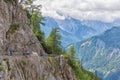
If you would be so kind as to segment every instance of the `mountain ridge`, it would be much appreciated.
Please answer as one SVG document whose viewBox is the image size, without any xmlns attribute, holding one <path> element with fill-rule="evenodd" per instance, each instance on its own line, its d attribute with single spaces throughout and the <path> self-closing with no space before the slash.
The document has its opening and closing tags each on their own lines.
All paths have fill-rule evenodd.
<svg viewBox="0 0 120 80">
<path fill-rule="evenodd" d="M 69 45 L 70 44 L 78 42 L 89 38 L 93 36 L 101 34 L 107 30 L 112 28 L 112 27 L 117 25 L 117 24 L 119 25 L 117 22 L 115 25 L 115 22 L 111 23 L 107 23 L 99 21 L 88 21 L 90 20 L 86 21 L 82 21 L 75 19 L 71 17 L 65 18 L 64 20 L 60 20 L 49 17 L 46 17 L 45 21 L 43 22 L 47 25 L 41 27 L 42 29 L 45 33 L 46 37 L 48 37 L 52 28 L 58 28 L 60 29 L 60 33 L 63 37 L 62 38 L 62 45 L 65 47 Z M 66 36 L 67 35 L 69 36 Z"/>
<path fill-rule="evenodd" d="M 120 68 L 118 66 L 120 65 L 119 60 L 120 62 L 120 51 L 119 42 L 120 36 L 119 38 L 120 31 L 120 27 L 113 27 L 102 34 L 98 36 L 94 36 L 94 37 L 88 39 L 81 42 L 77 42 L 77 43 L 73 45 L 75 46 L 77 53 L 76 51 L 77 55 L 76 56 L 82 60 L 83 64 L 84 67 L 88 70 L 94 71 L 96 70 L 100 75 L 98 76 L 100 76 L 105 80 L 109 80 L 111 78 L 109 78 L 110 76 L 113 80 L 114 79 L 113 77 L 117 75 L 116 73 L 120 70 Z M 119 80 L 119 78 L 115 79 L 117 80 Z M 113 72 L 114 74 L 112 74 Z M 114 75 L 115 73 L 116 75 Z"/>
</svg>

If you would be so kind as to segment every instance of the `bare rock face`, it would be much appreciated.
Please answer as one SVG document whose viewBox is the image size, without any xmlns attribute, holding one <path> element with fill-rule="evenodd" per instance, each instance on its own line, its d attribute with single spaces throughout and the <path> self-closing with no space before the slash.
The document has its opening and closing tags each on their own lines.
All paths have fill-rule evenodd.
<svg viewBox="0 0 120 80">
<path fill-rule="evenodd" d="M 12 2 L 12 3 L 8 1 L 6 3 L 5 0 L 0 0 L 0 52 L 5 54 L 6 53 L 8 53 L 9 49 L 12 49 L 19 54 L 22 54 L 23 49 L 25 49 L 31 51 L 38 52 L 36 53 L 40 54 L 44 53 L 44 51 L 41 45 L 38 40 L 34 35 L 32 31 L 29 26 L 30 23 L 26 13 L 23 9 L 22 6 L 21 7 L 18 3 Z M 15 27 L 15 31 L 14 29 Z"/>
<path fill-rule="evenodd" d="M 69 65 L 66 58 L 65 57 L 61 57 L 59 56 L 55 58 L 51 57 L 40 57 L 32 55 L 31 56 L 23 57 L 25 56 L 13 57 L 2 57 L 0 60 L 1 64 L 0 65 L 0 79 L 7 80 L 76 80 L 74 73 L 72 69 Z"/>
</svg>

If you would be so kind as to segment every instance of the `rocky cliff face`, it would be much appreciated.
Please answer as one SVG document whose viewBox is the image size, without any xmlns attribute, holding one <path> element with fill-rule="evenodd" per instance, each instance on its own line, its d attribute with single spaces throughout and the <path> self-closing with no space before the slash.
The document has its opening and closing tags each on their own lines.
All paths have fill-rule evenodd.
<svg viewBox="0 0 120 80">
<path fill-rule="evenodd" d="M 40 57 L 33 55 L 25 57 L 24 56 L 14 57 L 2 57 L 0 60 L 0 79 L 3 80 L 76 80 L 75 77 L 74 73 L 72 69 L 67 63 L 67 59 L 64 58 L 66 57 L 58 57 L 54 58 L 50 57 Z"/>
<path fill-rule="evenodd" d="M 19 3 L 12 2 L 5 0 L 0 0 L 0 52 L 4 53 L 8 52 L 9 49 L 15 49 L 13 50 L 20 54 L 21 54 L 21 52 L 23 48 L 28 49 L 32 51 L 37 52 L 39 54 L 45 53 L 44 52 L 44 50 L 43 50 L 41 45 L 35 36 L 34 36 L 32 31 L 29 26 L 30 23 L 27 17 L 27 15 L 25 11 L 23 10 L 22 6 L 19 5 Z"/>
<path fill-rule="evenodd" d="M 74 72 L 70 66 L 69 65 L 66 58 L 62 56 L 55 57 L 41 56 L 41 57 L 38 55 L 45 54 L 45 52 L 37 39 L 34 35 L 30 27 L 29 26 L 29 20 L 26 13 L 18 3 L 12 2 L 12 3 L 7 0 L 0 0 L 0 80 L 76 80 Z M 32 54 L 25 56 L 21 55 L 23 53 L 23 49 L 29 50 L 34 52 L 34 54 Z M 3 55 L 8 53 L 10 49 L 13 49 L 17 55 L 9 56 L 5 55 Z M 17 54 L 21 54 L 19 55 Z M 6 1 L 8 2 L 5 2 Z"/>
</svg>

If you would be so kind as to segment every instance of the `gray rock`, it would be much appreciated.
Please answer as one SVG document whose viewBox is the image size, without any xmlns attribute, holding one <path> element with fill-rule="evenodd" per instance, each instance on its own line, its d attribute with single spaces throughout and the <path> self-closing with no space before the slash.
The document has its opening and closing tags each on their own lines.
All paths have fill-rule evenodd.
<svg viewBox="0 0 120 80">
<path fill-rule="evenodd" d="M 0 53 L 0 80 L 76 80 L 74 72 L 70 66 L 69 65 L 66 58 L 63 56 L 54 57 L 50 57 L 47 55 L 46 54 L 38 40 L 34 35 L 30 27 L 29 26 L 30 23 L 26 13 L 20 5 L 14 2 L 12 3 L 8 2 L 4 2 L 4 0 L 0 0 Z M 11 25 L 15 25 L 13 24 L 19 25 L 20 28 L 16 31 L 13 33 L 9 33 L 8 35 L 8 31 L 10 30 Z M 11 49 L 15 51 L 14 54 L 16 54 L 20 56 L 13 56 L 5 55 L 3 54 L 8 54 L 8 53 L 10 49 Z M 23 49 L 26 48 L 24 49 L 30 51 L 34 54 L 27 55 L 25 56 L 21 55 L 24 52 Z M 40 58 L 40 55 L 44 55 L 42 56 Z M 2 53 L 3 55 L 1 55 Z"/>
<path fill-rule="evenodd" d="M 9 51 L 9 49 L 13 49 L 15 51 L 19 54 L 22 54 L 23 47 L 24 48 L 27 50 L 37 52 L 40 56 L 40 54 L 45 53 L 41 45 L 38 40 L 34 35 L 29 25 L 30 23 L 29 18 L 28 20 L 26 12 L 23 10 L 22 6 L 16 3 L 12 3 L 8 2 L 9 3 L 4 2 L 4 0 L 0 0 L 0 53 L 1 51 L 4 55 L 6 52 L 6 55 Z M 8 33 L 10 34 L 6 34 L 9 29 L 10 29 L 10 25 L 13 25 L 16 24 L 20 26 L 19 30 L 16 31 L 12 34 Z M 33 40 L 36 43 L 32 44 Z"/>
<path fill-rule="evenodd" d="M 59 57 L 61 56 L 55 57 L 42 57 L 30 55 L 28 56 L 20 56 L 16 57 L 2 56 L 2 60 L 1 58 L 0 62 L 5 62 L 5 65 L 2 64 L 1 66 L 5 67 L 4 68 L 3 72 L 2 77 L 3 80 L 76 80 L 74 72 L 70 66 L 69 65 L 66 58 L 64 57 Z"/>
</svg>

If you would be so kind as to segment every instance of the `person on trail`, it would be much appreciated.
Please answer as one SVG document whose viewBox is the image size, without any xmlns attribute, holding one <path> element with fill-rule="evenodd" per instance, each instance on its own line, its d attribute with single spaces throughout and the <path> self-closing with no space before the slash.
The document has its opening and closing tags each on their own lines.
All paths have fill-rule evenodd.
<svg viewBox="0 0 120 80">
<path fill-rule="evenodd" d="M 10 56 L 12 56 L 14 51 L 11 49 L 9 51 Z"/>
<path fill-rule="evenodd" d="M 28 50 L 26 51 L 26 55 L 30 55 L 31 52 Z"/>
</svg>

